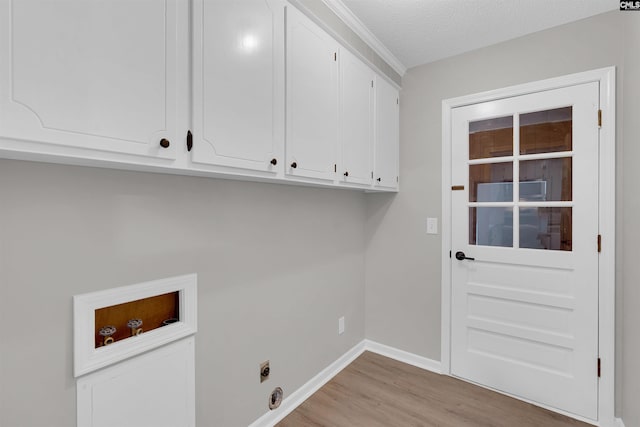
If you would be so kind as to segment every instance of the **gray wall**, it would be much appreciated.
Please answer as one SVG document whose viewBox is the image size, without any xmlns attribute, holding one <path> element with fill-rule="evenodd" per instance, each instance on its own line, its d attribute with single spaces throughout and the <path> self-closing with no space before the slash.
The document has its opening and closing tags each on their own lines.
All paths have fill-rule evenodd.
<svg viewBox="0 0 640 427">
<path fill-rule="evenodd" d="M 590 18 L 433 63 L 410 69 L 403 78 L 400 110 L 401 122 L 401 191 L 395 199 L 382 195 L 370 195 L 367 200 L 366 297 L 366 337 L 371 339 L 436 360 L 440 359 L 440 321 L 441 237 L 425 234 L 426 217 L 441 217 L 441 100 L 541 79 L 614 65 L 618 67 L 618 129 L 617 149 L 618 165 L 617 234 L 619 255 L 617 269 L 617 350 L 618 354 L 617 391 L 618 414 L 623 414 L 627 426 L 640 426 L 640 407 L 636 404 L 640 391 L 640 336 L 633 330 L 640 322 L 640 292 L 636 283 L 640 275 L 640 263 L 634 260 L 640 229 L 635 213 L 640 209 L 640 198 L 635 187 L 640 179 L 639 169 L 635 164 L 640 157 L 639 139 L 640 93 L 640 14 L 615 11 Z"/>
<path fill-rule="evenodd" d="M 618 254 L 617 278 L 618 282 L 618 307 L 619 328 L 617 337 L 619 341 L 617 348 L 620 354 L 618 365 L 621 383 L 619 389 L 621 411 L 626 427 L 640 426 L 640 334 L 638 330 L 640 323 L 640 265 L 637 258 L 640 235 L 640 222 L 637 217 L 640 210 L 640 193 L 637 186 L 640 181 L 640 169 L 637 164 L 640 159 L 640 15 L 636 13 L 626 17 L 624 24 L 624 38 L 618 41 L 626 44 L 624 60 L 624 67 L 620 76 L 622 80 L 621 98 L 619 105 L 622 109 L 620 118 L 621 132 L 618 149 L 619 185 L 617 192 L 619 213 L 617 222 Z"/>
<path fill-rule="evenodd" d="M 75 382 L 73 376 L 72 295 L 192 272 L 199 274 L 199 332 L 196 337 L 197 423 L 201 426 L 245 426 L 267 411 L 268 393 L 279 385 L 289 394 L 364 338 L 364 253 L 365 195 L 361 192 L 254 183 L 0 160 L 0 325 L 0 427 L 67 427 L 75 425 Z M 259 385 L 259 363 L 271 359 L 271 380 Z M 337 335 L 338 317 L 346 316 L 346 334 Z"/>
</svg>

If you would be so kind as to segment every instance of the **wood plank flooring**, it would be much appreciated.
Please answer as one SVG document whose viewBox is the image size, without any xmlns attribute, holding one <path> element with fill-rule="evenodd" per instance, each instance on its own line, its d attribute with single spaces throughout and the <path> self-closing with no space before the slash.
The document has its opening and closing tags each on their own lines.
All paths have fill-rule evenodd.
<svg viewBox="0 0 640 427">
<path fill-rule="evenodd" d="M 589 427 L 590 425 L 488 390 L 451 377 L 436 374 L 369 352 L 365 352 L 278 424 L 277 427 L 381 427 L 428 426 L 451 427 L 553 427 L 576 426 Z"/>
</svg>

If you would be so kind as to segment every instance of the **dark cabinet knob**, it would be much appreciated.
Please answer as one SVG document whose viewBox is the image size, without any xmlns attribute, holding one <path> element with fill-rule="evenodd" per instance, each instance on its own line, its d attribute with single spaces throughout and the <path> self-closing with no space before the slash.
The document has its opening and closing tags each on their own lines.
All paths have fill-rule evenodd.
<svg viewBox="0 0 640 427">
<path fill-rule="evenodd" d="M 381 182 L 381 178 L 380 177 L 376 179 L 377 182 Z"/>
<path fill-rule="evenodd" d="M 297 164 L 298 163 L 295 162 L 291 163 L 291 168 L 295 168 L 293 169 L 297 168 Z"/>
<path fill-rule="evenodd" d="M 160 146 L 164 148 L 168 148 L 170 145 L 170 141 L 168 139 L 164 138 L 160 140 Z"/>
<path fill-rule="evenodd" d="M 349 176 L 349 172 L 347 170 L 344 174 L 345 177 L 348 177 Z"/>
<path fill-rule="evenodd" d="M 275 165 L 273 166 L 277 165 L 277 160 L 278 159 L 274 158 L 270 161 L 271 165 Z"/>
</svg>

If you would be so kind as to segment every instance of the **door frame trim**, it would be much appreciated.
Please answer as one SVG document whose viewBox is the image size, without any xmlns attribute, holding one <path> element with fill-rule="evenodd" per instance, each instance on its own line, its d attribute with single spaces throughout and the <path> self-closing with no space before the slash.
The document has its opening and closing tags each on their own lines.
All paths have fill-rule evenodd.
<svg viewBox="0 0 640 427">
<path fill-rule="evenodd" d="M 450 359 L 451 355 L 451 260 L 449 253 L 452 249 L 451 244 L 451 152 L 452 138 L 451 125 L 452 109 L 458 107 L 592 82 L 600 82 L 600 108 L 602 112 L 602 125 L 599 130 L 599 164 L 598 227 L 604 243 L 599 258 L 599 325 L 598 336 L 599 356 L 602 362 L 601 376 L 598 385 L 598 426 L 609 427 L 615 426 L 615 246 L 615 132 L 616 128 L 615 111 L 615 78 L 616 70 L 614 66 L 523 84 L 465 96 L 442 100 L 442 252 L 441 303 L 441 365 L 443 374 L 451 375 Z M 596 246 L 596 236 L 594 236 L 594 249 Z"/>
</svg>

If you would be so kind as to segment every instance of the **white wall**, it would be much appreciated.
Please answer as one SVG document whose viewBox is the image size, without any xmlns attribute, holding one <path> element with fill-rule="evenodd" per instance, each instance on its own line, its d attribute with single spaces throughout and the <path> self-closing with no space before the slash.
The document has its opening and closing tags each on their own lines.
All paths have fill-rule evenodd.
<svg viewBox="0 0 640 427">
<path fill-rule="evenodd" d="M 72 295 L 191 272 L 199 273 L 199 332 L 196 337 L 197 423 L 201 426 L 245 426 L 268 411 L 268 395 L 276 385 L 291 393 L 364 338 L 364 251 L 365 195 L 361 192 L 254 183 L 0 160 L 0 375 L 0 427 L 67 427 L 75 425 L 75 382 L 73 376 Z M 259 384 L 259 362 L 271 360 L 271 379 Z M 338 317 L 346 316 L 346 334 L 337 336 Z"/>
<path fill-rule="evenodd" d="M 633 163 L 640 159 L 639 98 L 640 14 L 614 11 L 436 62 L 410 69 L 403 78 L 400 109 L 401 123 L 401 192 L 394 198 L 384 195 L 371 195 L 367 200 L 366 299 L 366 337 L 435 360 L 440 360 L 440 313 L 441 257 L 449 255 L 442 253 L 440 235 L 426 235 L 426 218 L 441 216 L 441 101 L 445 99 L 562 75 L 614 65 L 618 67 L 618 207 L 617 238 L 619 242 L 618 277 L 618 303 L 617 348 L 618 352 L 617 393 L 618 414 L 623 414 L 628 426 L 640 425 L 640 409 L 636 403 L 640 392 L 640 337 L 632 331 L 640 322 L 640 293 L 636 282 L 640 277 L 640 263 L 634 261 L 640 226 L 635 219 L 640 203 L 636 188 L 640 179 L 639 168 Z"/>
</svg>

